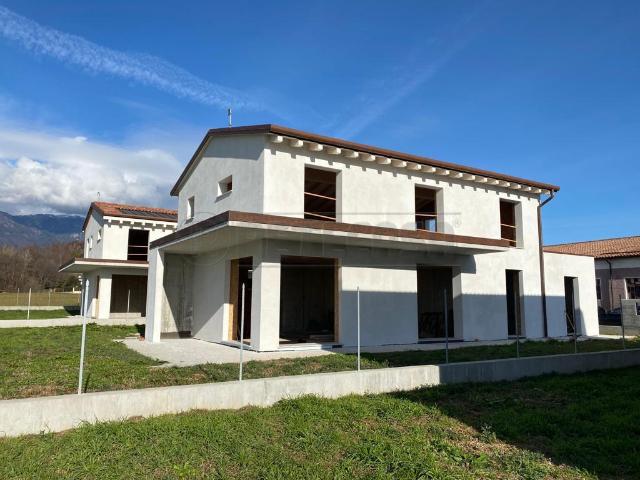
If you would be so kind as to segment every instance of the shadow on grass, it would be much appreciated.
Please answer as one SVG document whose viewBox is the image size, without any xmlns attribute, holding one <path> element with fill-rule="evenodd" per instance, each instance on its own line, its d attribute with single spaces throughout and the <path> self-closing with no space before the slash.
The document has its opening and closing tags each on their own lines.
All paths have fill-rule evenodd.
<svg viewBox="0 0 640 480">
<path fill-rule="evenodd" d="M 491 432 L 499 439 L 518 447 L 541 453 L 557 464 L 572 465 L 604 478 L 640 478 L 640 367 L 594 372 L 569 376 L 553 375 L 506 383 L 453 385 L 392 394 L 397 398 L 407 399 L 424 405 L 437 407 L 445 413 L 484 433 Z"/>
</svg>

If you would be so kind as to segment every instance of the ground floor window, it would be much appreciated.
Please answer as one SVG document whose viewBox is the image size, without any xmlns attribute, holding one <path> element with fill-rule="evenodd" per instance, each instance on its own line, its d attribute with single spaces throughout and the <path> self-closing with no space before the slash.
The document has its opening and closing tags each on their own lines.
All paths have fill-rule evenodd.
<svg viewBox="0 0 640 480">
<path fill-rule="evenodd" d="M 507 312 L 508 334 L 510 336 L 520 336 L 523 334 L 522 323 L 521 289 L 520 280 L 521 272 L 516 270 L 506 270 L 506 290 Z"/>
<path fill-rule="evenodd" d="M 418 330 L 419 339 L 429 339 L 444 338 L 447 333 L 449 337 L 455 337 L 453 306 L 452 282 L 453 274 L 452 269 L 448 267 L 435 267 L 418 265 L 417 271 Z M 447 329 L 445 329 L 445 302 L 446 306 Z M 445 290 L 446 292 L 446 303 L 445 300 Z"/>
<path fill-rule="evenodd" d="M 112 275 L 110 314 L 114 316 L 133 315 L 146 316 L 147 277 L 136 275 Z"/>
<path fill-rule="evenodd" d="M 626 278 L 625 280 L 627 296 L 628 299 L 640 299 L 640 278 Z"/>
</svg>

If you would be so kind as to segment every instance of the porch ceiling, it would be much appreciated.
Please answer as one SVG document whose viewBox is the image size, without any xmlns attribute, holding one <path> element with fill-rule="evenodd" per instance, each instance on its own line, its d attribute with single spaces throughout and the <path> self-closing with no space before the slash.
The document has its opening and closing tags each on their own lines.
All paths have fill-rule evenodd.
<svg viewBox="0 0 640 480">
<path fill-rule="evenodd" d="M 312 243 L 324 243 L 339 246 L 348 246 L 436 252 L 468 255 L 509 250 L 506 242 L 501 240 L 445 234 L 441 233 L 319 221 L 269 215 L 229 211 L 177 231 L 152 243 L 151 248 L 160 247 L 162 251 L 170 253 L 195 254 L 226 248 L 262 239 L 296 241 Z"/>
</svg>

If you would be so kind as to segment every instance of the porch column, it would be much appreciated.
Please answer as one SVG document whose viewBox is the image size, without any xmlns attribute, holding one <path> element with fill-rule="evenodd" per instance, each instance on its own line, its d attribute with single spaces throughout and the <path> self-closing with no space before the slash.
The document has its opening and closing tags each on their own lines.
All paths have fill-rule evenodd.
<svg viewBox="0 0 640 480">
<path fill-rule="evenodd" d="M 145 340 L 155 343 L 160 342 L 161 327 L 162 321 L 162 308 L 165 296 L 164 285 L 164 253 L 157 249 L 150 250 L 148 255 L 149 261 L 147 288 L 146 319 L 145 334 Z"/>
<path fill-rule="evenodd" d="M 262 351 L 277 350 L 279 346 L 280 304 L 280 278 L 281 268 L 279 258 L 269 259 L 255 257 L 252 281 L 252 299 L 251 308 L 252 312 L 251 325 L 251 346 L 255 349 Z"/>
<path fill-rule="evenodd" d="M 97 319 L 110 319 L 111 288 L 112 284 L 112 273 L 101 273 L 98 288 L 98 306 Z"/>
</svg>

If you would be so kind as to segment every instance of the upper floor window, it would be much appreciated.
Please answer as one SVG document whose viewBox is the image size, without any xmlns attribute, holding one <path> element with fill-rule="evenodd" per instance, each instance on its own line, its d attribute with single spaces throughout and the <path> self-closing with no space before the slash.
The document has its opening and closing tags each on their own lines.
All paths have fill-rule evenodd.
<svg viewBox="0 0 640 480">
<path fill-rule="evenodd" d="M 416 229 L 437 232 L 437 199 L 436 201 L 437 190 L 416 186 L 415 189 L 415 217 Z"/>
<path fill-rule="evenodd" d="M 517 232 L 516 209 L 516 203 L 504 200 L 500 200 L 500 223 L 501 239 L 508 241 L 510 246 L 515 247 L 517 244 Z"/>
<path fill-rule="evenodd" d="M 102 228 L 99 228 L 99 229 L 97 233 L 97 242 L 100 242 L 102 238 Z"/>
<path fill-rule="evenodd" d="M 231 192 L 233 187 L 232 176 L 228 176 L 228 177 L 224 179 L 218 183 L 218 196 L 224 195 L 229 193 Z"/>
<path fill-rule="evenodd" d="M 195 214 L 195 197 L 193 196 L 188 198 L 187 203 L 187 214 L 186 216 L 187 220 L 193 219 Z"/>
<path fill-rule="evenodd" d="M 329 221 L 336 221 L 336 172 L 317 169 L 307 167 L 305 170 L 304 193 L 304 219 L 311 219 Z"/>
<path fill-rule="evenodd" d="M 142 230 L 130 229 L 128 235 L 128 239 L 127 260 L 147 261 L 149 237 L 149 230 Z"/>
<path fill-rule="evenodd" d="M 87 240 L 87 249 L 89 253 L 92 250 L 93 246 L 93 238 L 91 235 Z"/>
</svg>

